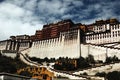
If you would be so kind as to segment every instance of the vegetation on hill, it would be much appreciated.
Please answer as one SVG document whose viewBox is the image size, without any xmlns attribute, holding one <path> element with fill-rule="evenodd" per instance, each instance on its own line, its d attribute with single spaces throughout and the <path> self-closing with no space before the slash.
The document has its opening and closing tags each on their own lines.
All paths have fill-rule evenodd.
<svg viewBox="0 0 120 80">
<path fill-rule="evenodd" d="M 41 63 L 46 62 L 50 63 L 51 62 L 55 62 L 55 58 L 50 58 L 50 59 L 46 57 L 44 59 L 33 57 L 29 57 L 28 55 L 28 58 L 32 61 L 39 62 L 37 63 L 43 64 Z"/>
<path fill-rule="evenodd" d="M 0 72 L 12 73 L 16 73 L 18 69 L 28 66 L 24 63 L 17 57 L 14 59 L 13 58 L 2 55 L 1 54 L 0 52 Z"/>
<path fill-rule="evenodd" d="M 71 71 L 78 69 L 78 68 L 83 69 L 91 66 L 89 65 L 92 64 L 95 62 L 93 57 L 94 56 L 90 55 L 86 58 L 81 57 L 77 59 L 73 59 L 66 57 L 67 58 L 61 57 L 58 58 L 60 59 L 50 58 L 50 59 L 46 57 L 43 59 L 34 57 L 30 57 L 28 56 L 30 60 L 35 61 L 41 64 L 44 62 L 48 62 L 48 63 L 52 62 L 56 63 L 57 62 L 59 63 L 54 65 L 54 69 L 60 70 L 64 70 L 67 71 L 65 70 L 69 71 L 73 70 Z"/>
<path fill-rule="evenodd" d="M 120 71 L 115 71 L 107 73 L 103 72 L 99 73 L 100 72 L 96 73 L 96 76 L 104 77 L 108 80 L 120 80 Z"/>
<path fill-rule="evenodd" d="M 43 59 L 34 57 L 30 57 L 28 56 L 30 60 L 35 61 L 41 64 L 44 62 L 48 62 L 48 63 L 52 62 L 56 63 L 53 65 L 54 69 L 59 70 L 71 71 L 79 69 L 83 69 L 90 68 L 97 66 L 104 65 L 117 62 L 119 61 L 118 57 L 115 56 L 111 57 L 107 57 L 104 63 L 102 62 L 104 61 L 97 60 L 99 61 L 95 61 L 93 55 L 88 55 L 88 57 L 84 58 L 82 57 L 74 59 L 68 58 L 69 57 L 63 58 L 65 57 L 59 57 L 58 59 L 52 58 L 50 58 L 50 59 L 46 57 Z"/>
<path fill-rule="evenodd" d="M 117 62 L 119 62 L 120 60 L 118 59 L 119 58 L 114 55 L 113 57 L 107 57 L 105 63 L 106 64 Z"/>
<path fill-rule="evenodd" d="M 87 60 L 88 59 L 86 59 L 82 57 L 81 57 L 77 59 L 72 59 L 65 57 L 67 58 L 59 58 L 56 62 L 54 66 L 55 69 L 59 70 L 72 71 L 74 70 L 87 68 L 91 66 Z"/>
</svg>

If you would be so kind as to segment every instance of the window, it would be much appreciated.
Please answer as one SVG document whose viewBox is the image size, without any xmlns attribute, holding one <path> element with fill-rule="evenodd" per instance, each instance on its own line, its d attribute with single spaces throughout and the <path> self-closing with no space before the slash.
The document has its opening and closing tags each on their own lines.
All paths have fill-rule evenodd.
<svg viewBox="0 0 120 80">
<path fill-rule="evenodd" d="M 98 35 L 98 40 L 99 38 L 99 33 Z"/>
<path fill-rule="evenodd" d="M 91 41 L 91 36 L 89 38 Z"/>
<path fill-rule="evenodd" d="M 118 31 L 118 36 L 120 36 L 120 31 Z"/>
<path fill-rule="evenodd" d="M 113 38 L 114 36 L 114 31 L 113 33 Z"/>
<path fill-rule="evenodd" d="M 117 30 L 115 33 L 115 34 L 117 38 Z"/>
<path fill-rule="evenodd" d="M 111 33 L 110 36 L 111 38 Z"/>
<path fill-rule="evenodd" d="M 92 41 L 93 39 L 93 34 L 92 36 Z"/>
<path fill-rule="evenodd" d="M 110 26 L 112 27 L 113 30 L 114 28 L 114 26 Z"/>
</svg>

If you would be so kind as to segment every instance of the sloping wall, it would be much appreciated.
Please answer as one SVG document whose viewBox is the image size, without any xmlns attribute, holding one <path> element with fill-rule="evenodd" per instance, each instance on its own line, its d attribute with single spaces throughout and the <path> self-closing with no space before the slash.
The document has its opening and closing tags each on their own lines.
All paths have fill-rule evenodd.
<svg viewBox="0 0 120 80">
<path fill-rule="evenodd" d="M 72 58 L 78 58 L 79 56 L 79 49 L 80 37 L 79 33 L 80 34 L 79 30 L 71 30 L 73 31 L 63 32 L 61 33 L 59 38 L 50 39 L 46 40 L 38 41 L 33 42 L 33 45 L 32 45 L 30 53 L 28 55 L 33 57 L 44 58 L 46 57 L 51 58 L 67 57 Z"/>
<path fill-rule="evenodd" d="M 106 56 L 111 57 L 113 57 L 115 54 L 120 60 L 120 50 L 116 49 L 113 48 L 113 49 L 105 47 L 97 46 L 89 44 L 81 44 L 81 52 L 83 57 L 87 57 L 89 53 L 90 54 L 93 55 L 95 60 L 101 60 L 105 61 L 106 57 Z"/>
</svg>

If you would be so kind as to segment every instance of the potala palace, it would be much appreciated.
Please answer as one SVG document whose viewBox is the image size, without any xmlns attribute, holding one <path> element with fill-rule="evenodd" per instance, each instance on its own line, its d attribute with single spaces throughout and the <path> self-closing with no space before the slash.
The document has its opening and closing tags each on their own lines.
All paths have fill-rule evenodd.
<svg viewBox="0 0 120 80">
<path fill-rule="evenodd" d="M 116 19 L 110 19 L 106 20 L 99 20 L 94 23 L 87 25 L 79 23 L 76 24 L 74 23 L 70 20 L 63 20 L 55 23 L 47 24 L 43 26 L 42 30 L 37 30 L 35 34 L 30 36 L 28 35 L 22 35 L 14 36 L 10 36 L 10 39 L 0 41 L 0 50 L 9 51 L 15 51 L 16 53 L 24 50 L 26 49 L 30 50 L 25 54 L 27 54 L 32 57 L 45 58 L 45 57 L 52 58 L 66 57 L 73 58 L 77 58 L 81 57 L 79 56 L 86 57 L 90 54 L 94 56 L 95 60 L 105 60 L 107 56 L 112 56 L 116 55 L 119 59 L 120 57 L 120 22 Z M 10 55 L 12 55 L 11 53 Z"/>
</svg>

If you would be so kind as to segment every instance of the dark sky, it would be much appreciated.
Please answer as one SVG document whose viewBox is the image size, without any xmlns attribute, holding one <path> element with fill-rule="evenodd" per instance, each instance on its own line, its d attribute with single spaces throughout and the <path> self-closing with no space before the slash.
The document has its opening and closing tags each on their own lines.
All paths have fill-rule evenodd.
<svg viewBox="0 0 120 80">
<path fill-rule="evenodd" d="M 120 20 L 120 0 L 0 0 L 0 37 L 1 37 L 0 40 L 5 39 L 10 37 L 8 36 L 14 35 L 29 34 L 31 35 L 35 33 L 35 30 L 40 29 L 41 29 L 43 25 L 49 23 L 59 21 L 63 19 L 69 19 L 73 20 L 74 23 L 79 22 L 85 24 L 89 24 L 95 22 L 95 20 L 105 19 L 114 18 L 118 18 L 116 19 Z"/>
</svg>

